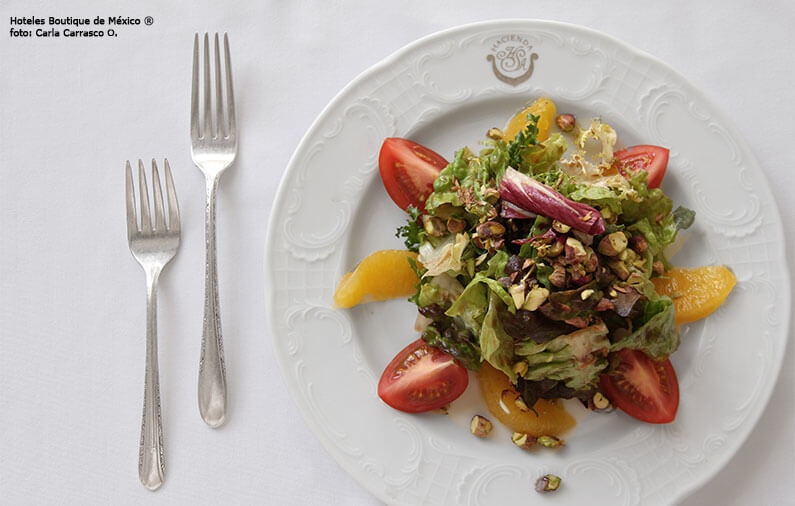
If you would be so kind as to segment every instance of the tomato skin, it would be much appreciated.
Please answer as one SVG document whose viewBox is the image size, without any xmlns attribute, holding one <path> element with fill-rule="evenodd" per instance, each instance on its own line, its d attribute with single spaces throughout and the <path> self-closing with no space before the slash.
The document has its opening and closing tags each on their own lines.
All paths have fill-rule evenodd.
<svg viewBox="0 0 795 506">
<path fill-rule="evenodd" d="M 601 388 L 614 405 L 636 419 L 649 423 L 660 424 L 672 422 L 675 418 L 679 402 L 679 389 L 677 377 L 669 359 L 655 361 L 639 350 L 624 349 L 616 353 L 621 360 L 612 373 L 602 375 L 600 379 Z"/>
<path fill-rule="evenodd" d="M 617 151 L 614 154 L 618 170 L 625 175 L 629 172 L 636 172 L 640 170 L 645 170 L 648 174 L 647 184 L 649 188 L 656 188 L 660 186 L 665 174 L 669 157 L 669 150 L 663 147 L 652 145 L 638 145 Z"/>
<path fill-rule="evenodd" d="M 423 339 L 418 339 L 399 352 L 385 368 L 378 384 L 378 395 L 388 405 L 398 410 L 410 413 L 421 413 L 441 408 L 458 398 L 467 389 L 469 378 L 468 371 L 450 355 L 429 345 Z"/>
<path fill-rule="evenodd" d="M 382 181 L 388 193 L 392 199 L 400 208 L 406 210 L 411 204 L 422 211 L 425 207 L 425 201 L 433 190 L 433 184 L 440 171 L 448 165 L 447 160 L 439 154 L 420 144 L 404 138 L 390 137 L 383 142 L 379 155 L 379 169 Z"/>
</svg>

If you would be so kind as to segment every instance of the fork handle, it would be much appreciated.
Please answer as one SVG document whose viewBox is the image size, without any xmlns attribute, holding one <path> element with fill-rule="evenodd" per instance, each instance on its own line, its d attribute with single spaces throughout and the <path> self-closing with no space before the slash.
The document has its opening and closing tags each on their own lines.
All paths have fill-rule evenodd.
<svg viewBox="0 0 795 506">
<path fill-rule="evenodd" d="M 164 451 L 160 400 L 157 331 L 157 280 L 159 271 L 147 272 L 147 307 L 146 330 L 146 362 L 144 400 L 139 451 L 139 478 L 142 484 L 150 490 L 156 490 L 164 481 Z"/>
<path fill-rule="evenodd" d="M 211 427 L 215 428 L 224 424 L 226 413 L 226 380 L 219 306 L 216 249 L 215 205 L 218 176 L 207 178 L 206 220 L 206 251 L 205 296 L 202 343 L 199 371 L 198 392 L 199 409 L 203 420 Z"/>
</svg>

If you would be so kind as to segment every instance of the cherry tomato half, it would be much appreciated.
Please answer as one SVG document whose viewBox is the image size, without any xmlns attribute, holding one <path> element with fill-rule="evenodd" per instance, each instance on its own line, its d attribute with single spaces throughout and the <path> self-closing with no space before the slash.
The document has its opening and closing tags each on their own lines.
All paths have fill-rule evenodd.
<svg viewBox="0 0 795 506">
<path fill-rule="evenodd" d="M 668 423 L 674 421 L 679 403 L 679 389 L 677 377 L 669 359 L 655 361 L 639 350 L 624 349 L 618 352 L 620 362 L 613 372 L 601 376 L 600 383 L 604 392 L 614 405 L 636 419 L 650 423 Z"/>
<path fill-rule="evenodd" d="M 426 198 L 433 192 L 433 183 L 440 171 L 448 165 L 447 160 L 437 153 L 417 143 L 407 139 L 393 137 L 385 140 L 381 148 L 379 156 L 379 168 L 382 181 L 388 193 L 394 202 L 402 209 L 406 210 L 411 204 L 420 210 L 424 210 Z"/>
<path fill-rule="evenodd" d="M 385 403 L 398 410 L 411 413 L 431 411 L 443 407 L 456 399 L 468 388 L 468 371 L 450 355 L 436 348 L 430 346 L 420 338 L 400 351 L 385 368 L 378 385 L 378 395 Z"/>
<path fill-rule="evenodd" d="M 639 145 L 616 151 L 614 155 L 619 172 L 625 175 L 629 172 L 636 172 L 640 170 L 645 170 L 648 174 L 647 184 L 649 188 L 656 188 L 660 186 L 665 174 L 669 157 L 669 150 L 663 147 L 651 145 Z"/>
</svg>

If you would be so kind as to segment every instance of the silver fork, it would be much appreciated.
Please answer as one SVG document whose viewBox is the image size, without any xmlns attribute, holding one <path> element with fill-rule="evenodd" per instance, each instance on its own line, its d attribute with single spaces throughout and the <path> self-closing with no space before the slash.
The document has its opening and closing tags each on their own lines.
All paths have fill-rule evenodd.
<svg viewBox="0 0 795 506">
<path fill-rule="evenodd" d="M 237 149 L 236 123 L 228 36 L 224 34 L 224 81 L 222 79 L 219 37 L 216 32 L 214 39 L 214 97 L 211 82 L 209 38 L 205 32 L 203 39 L 203 52 L 202 83 L 200 87 L 199 36 L 197 32 L 194 37 L 191 106 L 191 151 L 193 160 L 206 177 L 206 257 L 204 318 L 199 372 L 198 389 L 199 410 L 204 421 L 211 427 L 218 427 L 224 423 L 226 415 L 226 379 L 219 307 L 216 248 L 216 192 L 221 175 L 235 160 Z M 200 106 L 200 94 L 203 99 Z"/>
<path fill-rule="evenodd" d="M 151 218 L 149 194 L 143 161 L 138 161 L 140 221 L 136 214 L 136 203 L 132 170 L 128 160 L 125 165 L 126 179 L 126 201 L 128 242 L 132 254 L 144 269 L 146 276 L 147 301 L 146 336 L 146 362 L 144 400 L 139 451 L 139 477 L 143 485 L 154 491 L 162 484 L 164 477 L 164 457 L 160 403 L 157 339 L 157 288 L 159 276 L 167 263 L 176 255 L 180 240 L 180 222 L 178 202 L 168 161 L 164 162 L 168 211 L 168 222 L 166 222 L 162 189 L 156 161 L 152 159 L 152 193 L 154 209 L 154 223 Z"/>
</svg>

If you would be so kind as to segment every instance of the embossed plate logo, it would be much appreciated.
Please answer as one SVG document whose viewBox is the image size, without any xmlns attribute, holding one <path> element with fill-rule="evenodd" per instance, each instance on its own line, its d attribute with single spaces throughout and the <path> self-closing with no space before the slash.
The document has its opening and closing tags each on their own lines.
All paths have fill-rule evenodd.
<svg viewBox="0 0 795 506">
<path fill-rule="evenodd" d="M 494 75 L 500 80 L 512 86 L 516 86 L 526 81 L 532 76 L 535 62 L 540 56 L 532 51 L 533 47 L 525 37 L 513 34 L 508 34 L 498 37 L 490 47 L 490 52 L 486 58 L 491 64 Z"/>
</svg>

